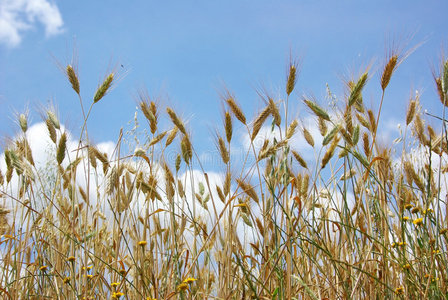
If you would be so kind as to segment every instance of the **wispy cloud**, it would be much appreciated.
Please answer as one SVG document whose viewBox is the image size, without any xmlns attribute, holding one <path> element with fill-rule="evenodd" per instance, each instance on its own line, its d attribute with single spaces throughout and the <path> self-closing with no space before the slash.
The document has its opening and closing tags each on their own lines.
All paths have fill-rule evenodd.
<svg viewBox="0 0 448 300">
<path fill-rule="evenodd" d="M 13 47 L 17 46 L 21 43 L 23 34 L 26 31 L 34 28 L 39 23 L 44 26 L 46 36 L 48 37 L 61 33 L 63 29 L 63 20 L 57 5 L 47 0 L 2 0 L 0 3 L 0 44 L 5 44 L 6 46 Z"/>
</svg>

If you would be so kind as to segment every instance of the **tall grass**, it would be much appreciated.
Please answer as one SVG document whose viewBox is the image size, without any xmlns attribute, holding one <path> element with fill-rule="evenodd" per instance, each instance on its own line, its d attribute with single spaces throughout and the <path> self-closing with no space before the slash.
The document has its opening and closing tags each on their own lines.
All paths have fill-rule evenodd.
<svg viewBox="0 0 448 300">
<path fill-rule="evenodd" d="M 385 146 L 378 142 L 381 106 L 387 100 L 387 89 L 394 72 L 400 63 L 400 56 L 394 53 L 386 60 L 379 82 L 367 72 L 347 83 L 344 100 L 330 110 L 312 98 L 297 99 L 298 63 L 289 64 L 283 100 L 263 95 L 265 107 L 250 121 L 231 92 L 224 93 L 223 129 L 216 131 L 215 139 L 221 167 L 221 177 L 204 170 L 193 142 L 189 127 L 175 109 L 162 107 L 145 93 L 139 93 L 139 108 L 144 118 L 145 137 L 121 132 L 113 153 L 106 153 L 90 142 L 87 127 L 91 111 L 107 95 L 117 76 L 110 72 L 90 101 L 83 99 L 76 67 L 68 65 L 66 71 L 68 81 L 79 98 L 83 120 L 79 139 L 73 139 L 60 123 L 56 113 L 49 109 L 44 120 L 50 144 L 47 150 L 51 158 L 44 167 L 34 161 L 30 140 L 27 114 L 20 114 L 18 121 L 21 131 L 8 145 L 4 153 L 5 166 L 0 173 L 0 218 L 2 263 L 0 270 L 0 293 L 4 298 L 19 299 L 317 299 L 448 298 L 446 181 L 448 144 L 445 122 L 445 108 L 448 98 L 448 61 L 443 61 L 434 77 L 441 104 L 438 129 L 425 125 L 418 94 L 410 100 L 400 140 Z M 379 110 L 375 111 L 365 106 L 362 95 L 366 85 L 376 86 L 381 94 Z M 300 103 L 316 121 L 316 131 L 291 115 L 288 111 Z M 248 138 L 242 161 L 234 158 L 236 128 L 243 128 Z M 308 160 L 296 143 L 299 136 L 314 150 L 315 161 Z M 126 142 L 134 147 L 130 152 L 123 150 Z M 160 123 L 171 125 L 161 129 Z M 128 143 L 134 139 L 140 143 Z"/>
</svg>

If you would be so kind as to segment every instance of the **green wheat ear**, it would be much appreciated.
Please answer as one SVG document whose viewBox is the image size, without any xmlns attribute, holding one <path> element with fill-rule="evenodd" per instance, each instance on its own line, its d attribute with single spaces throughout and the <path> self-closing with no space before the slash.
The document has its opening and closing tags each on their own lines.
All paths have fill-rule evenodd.
<svg viewBox="0 0 448 300">
<path fill-rule="evenodd" d="M 114 78 L 114 73 L 110 73 L 106 78 L 99 88 L 97 90 L 93 99 L 94 103 L 96 103 L 102 99 L 105 95 L 111 86 L 113 82 Z"/>
</svg>

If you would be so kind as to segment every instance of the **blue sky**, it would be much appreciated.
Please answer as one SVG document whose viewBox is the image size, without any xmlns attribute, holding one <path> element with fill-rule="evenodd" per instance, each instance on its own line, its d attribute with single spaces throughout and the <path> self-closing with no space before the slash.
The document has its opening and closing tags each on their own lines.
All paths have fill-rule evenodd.
<svg viewBox="0 0 448 300">
<path fill-rule="evenodd" d="M 423 42 L 398 69 L 393 78 L 385 99 L 383 120 L 402 121 L 405 117 L 405 108 L 412 91 L 418 89 L 422 94 L 421 101 L 424 108 L 437 113 L 440 108 L 431 75 L 431 67 L 437 65 L 448 41 L 447 1 L 179 1 L 92 1 L 0 0 L 0 136 L 10 136 L 19 130 L 12 116 L 29 108 L 32 124 L 41 121 L 39 111 L 51 102 L 55 105 L 64 124 L 73 132 L 79 132 L 81 114 L 77 98 L 59 67 L 71 62 L 73 50 L 77 53 L 82 97 L 89 105 L 98 85 L 109 71 L 115 70 L 123 75 L 110 93 L 95 106 L 89 124 L 89 135 L 94 142 L 116 140 L 120 128 L 133 119 L 138 91 L 146 88 L 150 96 L 159 97 L 164 107 L 171 106 L 188 122 L 196 146 L 200 152 L 214 147 L 211 131 L 221 126 L 221 101 L 219 95 L 226 87 L 233 92 L 250 119 L 264 106 L 255 91 L 263 87 L 277 97 L 283 97 L 287 66 L 290 57 L 301 59 L 301 71 L 296 89 L 290 100 L 292 114 L 298 118 L 308 115 L 301 101 L 303 94 L 314 95 L 320 103 L 325 104 L 326 82 L 339 98 L 343 95 L 343 78 L 360 74 L 371 64 L 369 84 L 363 96 L 368 106 L 378 109 L 380 87 L 379 77 L 389 41 L 394 40 L 406 50 Z"/>
</svg>

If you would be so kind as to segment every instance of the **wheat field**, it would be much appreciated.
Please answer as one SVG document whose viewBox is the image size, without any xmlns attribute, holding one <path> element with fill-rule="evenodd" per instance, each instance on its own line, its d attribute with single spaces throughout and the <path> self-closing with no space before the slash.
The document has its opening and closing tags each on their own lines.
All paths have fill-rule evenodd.
<svg viewBox="0 0 448 300">
<path fill-rule="evenodd" d="M 145 131 L 141 136 L 132 131 L 120 132 L 112 151 L 108 153 L 89 140 L 88 125 L 91 112 L 117 82 L 117 73 L 108 73 L 92 98 L 83 95 L 76 65 L 67 65 L 64 71 L 83 119 L 78 137 L 74 137 L 62 124 L 56 111 L 48 108 L 43 117 L 48 144 L 46 165 L 38 164 L 34 159 L 27 113 L 17 115 L 19 133 L 9 140 L 3 154 L 0 172 L 0 221 L 1 237 L 0 294 L 5 299 L 448 299 L 447 217 L 448 142 L 444 111 L 448 103 L 448 60 L 443 60 L 434 72 L 434 85 L 438 92 L 440 111 L 426 114 L 417 94 L 410 97 L 399 139 L 387 144 L 379 142 L 382 103 L 386 101 L 389 82 L 407 55 L 391 50 L 376 75 L 367 70 L 343 84 L 345 92 L 337 105 L 331 107 L 296 90 L 300 64 L 291 61 L 282 94 L 279 98 L 260 92 L 260 102 L 265 107 L 250 118 L 241 108 L 237 96 L 226 89 L 222 94 L 222 124 L 218 124 L 213 137 L 219 157 L 219 173 L 203 170 L 200 156 L 196 151 L 190 123 L 186 123 L 179 112 L 153 99 L 145 92 L 139 93 L 139 128 Z M 382 95 L 376 102 L 376 111 L 363 102 L 363 90 L 369 84 Z M 247 146 L 240 157 L 234 157 L 236 127 L 247 134 Z M 289 111 L 299 105 L 315 123 L 314 130 Z M 312 149 L 314 160 L 297 149 L 298 137 Z"/>
</svg>

